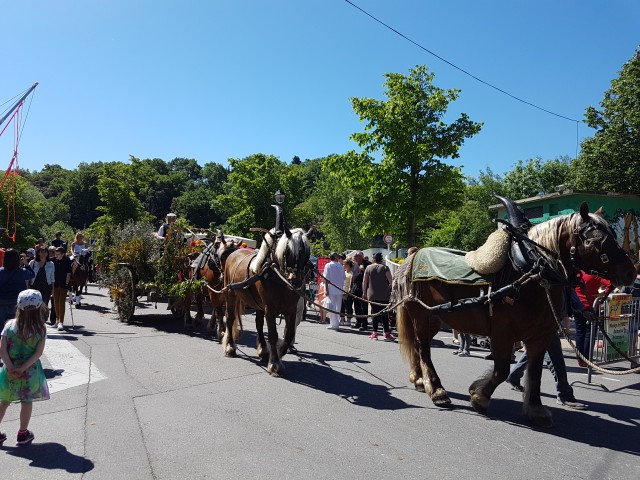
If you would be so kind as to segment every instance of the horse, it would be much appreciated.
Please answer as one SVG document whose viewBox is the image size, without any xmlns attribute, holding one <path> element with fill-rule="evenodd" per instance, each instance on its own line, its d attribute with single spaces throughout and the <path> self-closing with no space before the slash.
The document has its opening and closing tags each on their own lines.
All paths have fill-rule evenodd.
<svg viewBox="0 0 640 480">
<path fill-rule="evenodd" d="M 551 412 L 541 404 L 540 387 L 544 354 L 554 335 L 567 287 L 580 276 L 581 269 L 609 279 L 616 286 L 631 284 L 636 276 L 633 262 L 617 243 L 614 232 L 602 218 L 589 212 L 586 203 L 582 204 L 579 212 L 556 217 L 533 227 L 513 201 L 498 197 L 505 206 L 513 225 L 509 231 L 512 238 L 504 264 L 494 275 L 490 287 L 498 296 L 481 294 L 480 302 L 470 302 L 478 293 L 478 288 L 467 284 L 452 284 L 435 277 L 425 281 L 414 281 L 411 271 L 418 252 L 404 262 L 394 278 L 392 289 L 392 304 L 397 304 L 397 325 L 401 354 L 410 364 L 409 380 L 417 390 L 426 392 L 437 407 L 449 408 L 451 401 L 437 374 L 431 357 L 430 344 L 443 322 L 459 331 L 490 337 L 493 368 L 469 386 L 471 406 L 479 413 L 487 412 L 494 389 L 508 377 L 514 341 L 524 341 L 529 358 L 523 400 L 523 413 L 535 426 L 548 427 L 553 425 Z M 527 246 L 524 257 L 537 258 L 540 267 L 529 272 L 523 267 L 521 245 Z M 525 234 L 517 235 L 518 229 Z"/>
<path fill-rule="evenodd" d="M 224 318 L 225 310 L 225 298 L 222 290 L 224 285 L 223 278 L 223 272 L 225 261 L 231 253 L 239 248 L 241 244 L 233 241 L 227 241 L 221 231 L 219 230 L 215 241 L 207 246 L 201 256 L 196 259 L 192 265 L 191 279 L 200 280 L 205 280 L 207 293 L 212 306 L 212 314 L 207 326 L 207 332 L 213 333 L 217 340 L 221 340 L 225 330 Z M 203 301 L 205 296 L 204 292 L 200 292 L 195 295 L 197 310 L 194 323 L 199 324 L 204 317 Z M 185 325 L 192 325 L 190 309 L 185 309 Z M 188 306 L 191 302 L 191 292 L 187 291 L 185 302 Z"/>
<path fill-rule="evenodd" d="M 261 360 L 268 360 L 267 371 L 273 376 L 279 376 L 285 371 L 281 359 L 293 344 L 297 325 L 302 318 L 304 302 L 304 281 L 309 262 L 311 250 L 308 238 L 311 232 L 298 228 L 290 230 L 287 226 L 281 205 L 273 205 L 277 214 L 276 228 L 263 232 L 264 239 L 259 251 L 239 249 L 230 254 L 224 265 L 224 291 L 227 307 L 227 323 L 223 343 L 224 355 L 231 357 L 236 355 L 237 326 L 246 307 L 256 309 L 257 353 Z M 283 315 L 285 324 L 283 341 L 279 341 L 276 323 L 277 315 Z M 267 348 L 263 330 L 266 317 L 269 347 Z"/>
<path fill-rule="evenodd" d="M 77 308 L 81 307 L 81 298 L 82 300 L 81 292 L 83 287 L 86 287 L 88 277 L 92 262 L 92 251 L 89 249 L 83 249 L 80 254 L 76 255 L 73 260 L 72 267 L 75 271 L 71 274 L 71 282 L 73 295 L 75 300 L 75 304 Z"/>
</svg>

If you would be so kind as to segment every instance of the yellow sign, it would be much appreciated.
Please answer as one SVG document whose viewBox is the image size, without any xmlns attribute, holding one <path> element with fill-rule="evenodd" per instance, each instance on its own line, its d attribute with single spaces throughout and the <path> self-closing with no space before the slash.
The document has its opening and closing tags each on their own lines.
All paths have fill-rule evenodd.
<svg viewBox="0 0 640 480">
<path fill-rule="evenodd" d="M 623 315 L 631 314 L 631 308 L 632 298 L 631 294 L 616 293 L 610 295 L 609 300 L 609 308 L 608 317 L 619 317 Z"/>
</svg>

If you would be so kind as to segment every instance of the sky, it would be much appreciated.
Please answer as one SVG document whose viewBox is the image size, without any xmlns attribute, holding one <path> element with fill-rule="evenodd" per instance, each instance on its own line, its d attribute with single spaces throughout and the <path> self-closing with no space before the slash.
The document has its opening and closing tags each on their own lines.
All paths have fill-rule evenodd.
<svg viewBox="0 0 640 480">
<path fill-rule="evenodd" d="M 19 154 L 19 167 L 33 171 L 52 163 L 73 170 L 82 162 L 129 161 L 129 156 L 170 160 L 177 157 L 194 158 L 202 165 L 264 152 L 289 163 L 295 155 L 307 160 L 360 148 L 348 137 L 365 129 L 350 105 L 352 96 L 384 99 L 384 73 L 408 73 L 410 68 L 424 64 L 435 74 L 435 86 L 462 90 L 458 99 L 449 106 L 447 120 L 452 121 L 462 112 L 484 125 L 480 133 L 466 141 L 457 159 L 444 160 L 473 178 L 488 168 L 499 175 L 512 169 L 519 161 L 539 157 L 545 160 L 576 155 L 579 142 L 595 133 L 582 122 L 587 106 L 598 106 L 610 84 L 640 44 L 640 3 L 636 0 L 439 1 L 423 0 L 352 0 L 353 3 L 428 50 L 490 84 L 535 105 L 580 122 L 563 119 L 517 101 L 472 78 L 385 27 L 344 0 L 73 0 L 3 2 L 0 24 L 2 28 L 0 104 L 8 102 L 36 82 L 40 84 L 25 104 Z M 7 169 L 14 149 L 10 127 L 0 139 L 0 170 Z M 1 114 L 11 103 L 0 106 Z"/>
</svg>

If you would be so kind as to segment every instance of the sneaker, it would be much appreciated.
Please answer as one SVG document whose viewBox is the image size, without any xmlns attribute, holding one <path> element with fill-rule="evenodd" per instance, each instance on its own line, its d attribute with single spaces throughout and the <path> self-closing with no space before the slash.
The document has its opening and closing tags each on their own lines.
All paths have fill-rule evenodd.
<svg viewBox="0 0 640 480">
<path fill-rule="evenodd" d="M 0 446 L 2 446 L 2 445 L 7 438 L 6 434 L 0 432 Z"/>
<path fill-rule="evenodd" d="M 470 355 L 469 351 L 463 350 L 464 351 L 459 351 L 458 356 L 459 357 L 469 357 Z"/>
<path fill-rule="evenodd" d="M 455 350 L 451 353 L 453 353 L 453 355 L 459 355 L 461 352 L 461 350 Z"/>
<path fill-rule="evenodd" d="M 326 327 L 326 329 L 331 330 L 339 331 L 339 327 L 334 327 L 330 325 Z"/>
<path fill-rule="evenodd" d="M 33 433 L 32 432 L 28 430 L 23 430 L 25 431 L 18 431 L 17 437 L 16 446 L 24 446 L 28 445 L 33 441 L 35 437 Z"/>
<path fill-rule="evenodd" d="M 59 322 L 57 324 L 57 330 L 59 331 L 63 331 L 64 329 L 63 324 Z"/>
<path fill-rule="evenodd" d="M 387 332 L 388 333 L 384 333 L 384 341 L 389 341 L 393 342 L 395 339 L 395 338 L 392 334 Z"/>
<path fill-rule="evenodd" d="M 508 382 L 512 390 L 519 392 L 524 392 L 524 390 L 523 386 L 518 383 L 519 384 L 514 384 L 507 380 L 507 384 Z"/>
<path fill-rule="evenodd" d="M 584 360 L 578 359 L 578 365 L 581 367 L 587 367 L 587 366 L 586 362 L 582 361 Z"/>
<path fill-rule="evenodd" d="M 573 409 L 580 410 L 585 410 L 587 407 L 587 405 L 577 401 L 574 397 L 570 397 L 572 398 L 565 399 L 557 398 L 556 401 L 557 404 L 565 406 Z"/>
<path fill-rule="evenodd" d="M 378 338 L 378 336 L 376 332 L 372 332 L 370 336 L 368 337 L 373 340 L 377 340 Z"/>
</svg>

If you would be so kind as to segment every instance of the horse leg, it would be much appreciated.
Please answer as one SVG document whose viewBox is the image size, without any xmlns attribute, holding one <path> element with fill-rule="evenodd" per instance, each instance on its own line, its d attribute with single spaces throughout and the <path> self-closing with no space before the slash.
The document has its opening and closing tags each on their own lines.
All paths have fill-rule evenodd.
<svg viewBox="0 0 640 480">
<path fill-rule="evenodd" d="M 184 312 L 183 316 L 184 322 L 184 328 L 188 330 L 193 329 L 193 321 L 191 317 L 191 296 L 190 292 L 186 292 L 184 299 Z"/>
<path fill-rule="evenodd" d="M 451 400 L 443 386 L 432 362 L 430 349 L 432 340 L 439 330 L 441 322 L 433 317 L 429 317 L 427 322 L 414 320 L 414 327 L 416 331 L 416 340 L 418 347 L 420 366 L 422 373 L 423 385 L 427 394 L 429 395 L 433 403 L 438 407 L 447 408 L 451 406 Z"/>
<path fill-rule="evenodd" d="M 269 350 L 267 346 L 263 331 L 264 325 L 264 311 L 256 311 L 256 322 L 257 340 L 256 349 L 258 357 L 263 361 L 267 361 L 269 357 Z"/>
<path fill-rule="evenodd" d="M 227 303 L 227 321 L 225 333 L 222 339 L 222 344 L 225 356 L 230 357 L 236 357 L 236 348 L 233 330 L 236 321 L 240 321 L 235 318 L 237 314 L 241 314 L 237 300 L 234 297 L 226 299 Z"/>
<path fill-rule="evenodd" d="M 297 324 L 297 311 L 289 313 L 285 315 L 285 320 L 284 341 L 279 344 L 279 357 L 281 358 L 285 356 L 293 342 L 294 342 Z"/>
<path fill-rule="evenodd" d="M 269 362 L 266 370 L 273 376 L 280 376 L 284 371 L 284 366 L 280 359 L 278 349 L 278 334 L 276 324 L 276 319 L 275 315 L 268 311 L 265 311 L 265 313 L 268 331 L 269 353 Z"/>
<path fill-rule="evenodd" d="M 201 293 L 197 293 L 196 296 L 196 300 L 197 312 L 195 318 L 195 325 L 200 325 L 201 323 L 204 318 L 203 300 L 203 294 Z"/>
<path fill-rule="evenodd" d="M 541 346 L 539 342 L 533 343 L 529 343 L 525 342 L 528 358 L 523 396 L 523 414 L 536 426 L 547 428 L 553 426 L 552 415 L 550 411 L 542 404 L 540 394 L 541 377 L 543 365 L 543 360 L 546 348 Z"/>
<path fill-rule="evenodd" d="M 489 406 L 491 399 L 493 393 L 499 384 L 505 381 L 509 374 L 512 351 L 514 340 L 511 338 L 498 339 L 495 335 L 491 337 L 491 350 L 494 361 L 494 366 L 493 371 L 489 371 L 481 378 L 473 382 L 469 388 L 469 392 L 471 396 L 470 401 L 473 408 L 480 413 L 485 413 Z"/>
</svg>

